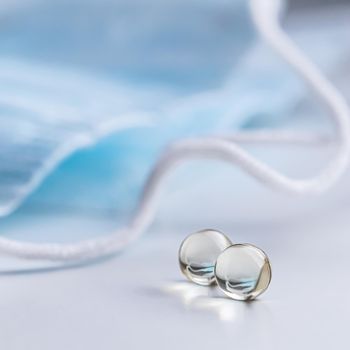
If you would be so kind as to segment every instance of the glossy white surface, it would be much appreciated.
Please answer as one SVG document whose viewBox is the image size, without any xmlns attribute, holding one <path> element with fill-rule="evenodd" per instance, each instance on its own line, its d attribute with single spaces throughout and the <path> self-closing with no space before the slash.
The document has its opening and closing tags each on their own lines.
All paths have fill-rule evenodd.
<svg viewBox="0 0 350 350">
<path fill-rule="evenodd" d="M 237 232 L 234 237 L 240 241 L 249 241 L 268 250 L 274 269 L 273 280 L 267 292 L 255 301 L 250 303 L 237 302 L 224 297 L 214 288 L 201 287 L 186 281 L 179 270 L 177 261 L 178 247 L 184 236 L 181 232 L 188 232 L 195 224 L 170 230 L 169 224 L 160 224 L 121 256 L 100 263 L 81 268 L 35 273 L 0 273 L 0 329 L 1 349 L 12 350 L 67 350 L 81 348 L 86 350 L 107 349 L 165 349 L 185 349 L 194 342 L 199 350 L 226 347 L 233 342 L 238 349 L 273 349 L 280 350 L 345 348 L 348 341 L 348 328 L 350 317 L 350 302 L 346 295 L 350 285 L 347 277 L 350 264 L 349 203 L 345 198 L 332 212 L 321 211 L 315 216 L 292 218 L 269 224 L 223 224 L 225 232 Z M 1 271 L 10 266 L 29 265 L 2 259 Z"/>
</svg>

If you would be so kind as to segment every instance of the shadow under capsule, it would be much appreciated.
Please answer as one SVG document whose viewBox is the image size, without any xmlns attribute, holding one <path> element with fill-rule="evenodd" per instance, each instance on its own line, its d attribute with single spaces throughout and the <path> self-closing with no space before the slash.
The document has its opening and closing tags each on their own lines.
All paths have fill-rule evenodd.
<svg viewBox="0 0 350 350">
<path fill-rule="evenodd" d="M 220 321 L 227 322 L 241 321 L 247 317 L 247 313 L 257 304 L 261 304 L 259 300 L 255 300 L 247 302 L 236 301 L 221 295 L 216 286 L 205 287 L 203 286 L 197 285 L 187 281 L 172 281 L 161 286 L 160 289 L 165 294 L 177 297 L 186 308 L 193 310 L 210 312 L 216 315 Z"/>
</svg>

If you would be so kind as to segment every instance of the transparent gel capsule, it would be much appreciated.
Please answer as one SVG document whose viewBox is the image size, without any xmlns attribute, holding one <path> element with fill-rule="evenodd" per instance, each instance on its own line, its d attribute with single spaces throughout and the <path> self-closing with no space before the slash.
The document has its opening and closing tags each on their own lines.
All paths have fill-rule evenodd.
<svg viewBox="0 0 350 350">
<path fill-rule="evenodd" d="M 217 283 L 219 287 L 225 294 L 234 299 L 239 300 L 251 300 L 255 298 L 266 290 L 271 280 L 271 268 L 268 258 L 264 252 L 257 247 L 247 244 L 235 244 L 224 250 L 218 257 L 215 268 L 215 274 Z"/>
<path fill-rule="evenodd" d="M 232 244 L 230 240 L 222 233 L 215 230 L 207 229 L 192 234 L 185 239 L 180 246 L 179 255 L 179 261 L 181 270 L 188 279 L 200 285 L 209 285 L 216 282 L 215 281 L 214 269 L 217 258 L 221 252 Z"/>
</svg>

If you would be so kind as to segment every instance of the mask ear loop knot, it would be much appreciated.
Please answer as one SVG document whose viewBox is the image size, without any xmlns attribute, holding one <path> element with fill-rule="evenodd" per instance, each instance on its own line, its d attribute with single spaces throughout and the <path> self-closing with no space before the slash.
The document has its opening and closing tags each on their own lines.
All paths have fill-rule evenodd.
<svg viewBox="0 0 350 350">
<path fill-rule="evenodd" d="M 122 250 L 129 244 L 134 241 L 147 229 L 153 218 L 162 181 L 171 168 L 179 163 L 199 158 L 219 159 L 240 167 L 250 175 L 272 189 L 294 194 L 318 194 L 324 192 L 333 185 L 344 172 L 348 164 L 350 149 L 350 128 L 349 124 L 350 110 L 344 98 L 339 92 L 305 56 L 282 30 L 278 19 L 280 0 L 250 0 L 250 6 L 252 18 L 257 30 L 265 41 L 298 73 L 316 95 L 323 101 L 330 111 L 329 117 L 333 124 L 335 130 L 336 152 L 331 162 L 316 176 L 306 179 L 293 179 L 279 172 L 250 154 L 241 147 L 238 143 L 270 143 L 302 145 L 326 145 L 332 140 L 321 135 L 313 134 L 302 134 L 290 132 L 271 132 L 265 131 L 249 133 L 239 133 L 228 136 L 217 136 L 182 140 L 173 144 L 164 152 L 151 173 L 145 185 L 138 209 L 129 225 L 116 233 L 100 238 L 70 244 L 30 243 L 0 238 L 0 253 L 27 259 L 44 259 L 53 261 L 72 262 L 82 261 L 112 254 Z"/>
</svg>

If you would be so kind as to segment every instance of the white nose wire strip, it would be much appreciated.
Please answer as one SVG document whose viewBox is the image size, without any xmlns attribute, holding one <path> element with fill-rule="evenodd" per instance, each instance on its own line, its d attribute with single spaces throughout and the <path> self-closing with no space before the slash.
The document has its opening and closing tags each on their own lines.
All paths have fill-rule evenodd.
<svg viewBox="0 0 350 350">
<path fill-rule="evenodd" d="M 0 238 L 0 253 L 6 254 L 29 259 L 44 259 L 58 261 L 79 261 L 98 257 L 114 253 L 119 251 L 136 239 L 144 232 L 153 219 L 161 183 L 165 175 L 175 164 L 195 158 L 203 158 L 222 159 L 240 167 L 265 185 L 275 189 L 298 194 L 313 194 L 320 193 L 333 185 L 344 171 L 348 163 L 350 148 L 350 129 L 349 122 L 350 112 L 346 102 L 342 96 L 311 62 L 303 54 L 280 28 L 278 17 L 278 10 L 280 2 L 276 0 L 250 0 L 252 17 L 257 29 L 265 40 L 294 68 L 328 107 L 331 111 L 330 118 L 335 127 L 336 154 L 330 164 L 318 175 L 309 179 L 293 179 L 282 174 L 254 157 L 239 146 L 236 142 L 283 143 L 292 143 L 298 145 L 321 144 L 328 144 L 330 139 L 315 135 L 304 136 L 288 132 L 276 133 L 266 131 L 262 132 L 232 135 L 224 137 L 214 137 L 191 139 L 180 141 L 172 145 L 159 160 L 148 179 L 137 211 L 133 219 L 127 227 L 113 234 L 100 238 L 70 244 L 30 243 Z"/>
</svg>

